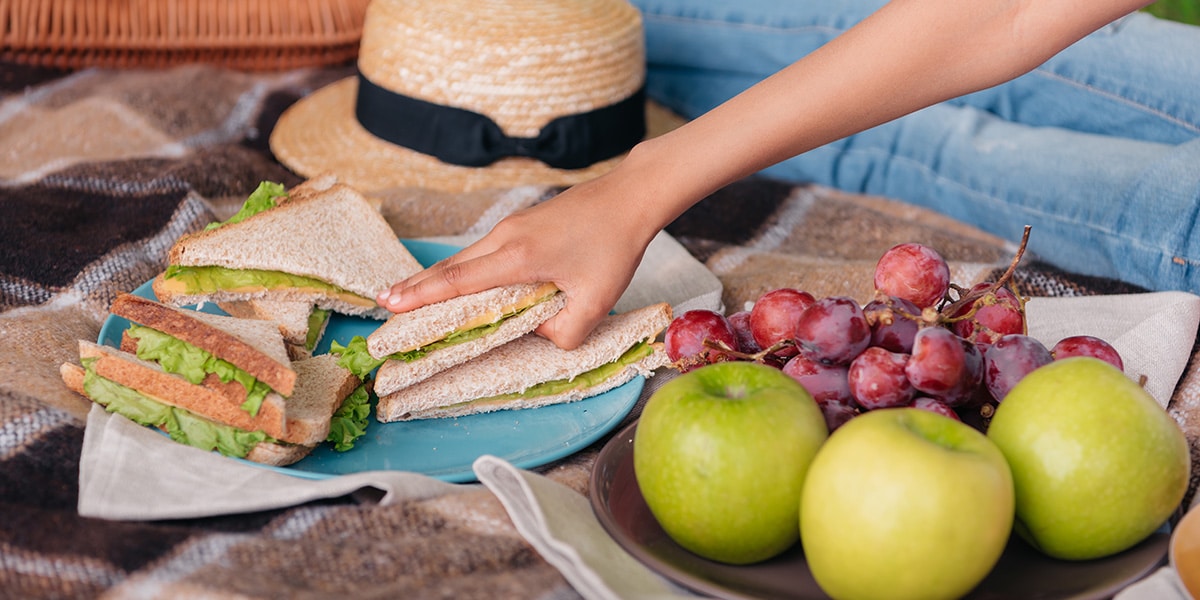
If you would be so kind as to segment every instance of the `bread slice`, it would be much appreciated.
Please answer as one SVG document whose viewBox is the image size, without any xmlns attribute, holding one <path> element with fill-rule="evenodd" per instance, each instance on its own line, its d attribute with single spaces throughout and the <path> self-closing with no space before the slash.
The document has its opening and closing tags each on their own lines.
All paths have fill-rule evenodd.
<svg viewBox="0 0 1200 600">
<path fill-rule="evenodd" d="M 506 320 L 492 333 L 470 341 L 445 347 L 431 351 L 415 361 L 387 360 L 382 364 L 376 374 L 374 388 L 379 395 L 388 394 L 417 383 L 447 369 L 463 363 L 501 345 L 509 342 L 531 332 L 565 306 L 565 296 L 560 293 L 550 299 L 532 306 L 518 315 Z"/>
<path fill-rule="evenodd" d="M 299 382 L 295 394 L 286 400 L 287 441 L 297 444 L 314 446 L 325 440 L 329 435 L 331 418 L 345 400 L 362 382 L 347 369 L 338 365 L 337 355 L 323 354 L 293 363 L 299 376 Z"/>
<path fill-rule="evenodd" d="M 297 375 L 294 370 L 279 326 L 269 321 L 244 319 L 176 308 L 132 294 L 121 294 L 113 302 L 110 309 L 113 314 L 187 342 L 242 369 L 284 396 L 291 396 L 295 387 Z M 126 335 L 122 341 L 123 350 L 135 352 L 136 341 Z"/>
<path fill-rule="evenodd" d="M 309 333 L 309 318 L 315 307 L 310 303 L 263 299 L 253 300 L 222 302 L 217 305 L 232 317 L 270 321 L 278 325 L 282 333 L 289 357 L 293 360 L 299 360 L 313 356 L 307 345 Z M 327 319 L 321 322 L 319 331 L 315 332 L 315 340 L 319 341 L 323 335 L 328 324 Z"/>
<path fill-rule="evenodd" d="M 377 292 L 421 270 L 421 265 L 400 242 L 394 231 L 379 212 L 361 193 L 329 176 L 310 180 L 290 190 L 288 198 L 274 208 L 258 213 L 239 222 L 183 236 L 171 247 L 168 263 L 181 266 L 218 266 L 227 268 L 278 271 L 317 279 L 342 288 L 348 293 L 336 295 L 316 288 L 268 289 L 256 286 L 205 293 L 189 293 L 178 280 L 158 275 L 151 286 L 160 302 L 176 306 L 195 304 L 205 301 L 220 302 L 267 299 L 303 302 L 342 313 L 384 320 L 392 314 L 373 300 Z"/>
<path fill-rule="evenodd" d="M 94 368 L 97 375 L 133 389 L 160 403 L 180 408 L 212 421 L 248 431 L 261 431 L 276 439 L 289 441 L 284 397 L 274 393 L 268 394 L 257 414 L 252 416 L 219 387 L 219 379 L 213 374 L 199 385 L 193 384 L 182 377 L 166 372 L 156 363 L 139 359 L 131 353 L 81 340 L 79 344 L 80 359 L 97 358 Z M 81 386 L 76 392 L 86 395 Z"/>
<path fill-rule="evenodd" d="M 156 365 L 115 349 L 80 341 L 80 358 L 98 357 L 96 365 L 97 374 L 132 388 L 151 399 L 186 410 L 210 421 L 249 430 L 260 430 L 276 439 L 278 443 L 264 442 L 255 445 L 244 458 L 251 461 L 278 466 L 291 464 L 303 458 L 329 436 L 331 417 L 360 383 L 351 372 L 337 365 L 336 356 L 324 355 L 296 362 L 296 369 L 299 374 L 299 382 L 295 395 L 286 402 L 286 410 L 279 409 L 282 399 L 274 394 L 255 420 L 267 421 L 265 414 L 269 410 L 272 414 L 269 427 L 258 429 L 255 422 L 248 423 L 239 413 L 230 412 L 222 395 L 204 392 L 204 386 L 196 386 L 177 376 L 164 372 Z M 60 368 L 60 375 L 68 388 L 87 397 L 83 382 L 86 371 L 79 365 L 64 363 Z M 283 412 L 286 431 L 275 432 L 276 412 Z"/>
<path fill-rule="evenodd" d="M 607 317 L 575 350 L 563 350 L 540 336 L 529 334 L 413 385 L 388 394 L 380 394 L 376 417 L 381 422 L 460 416 L 498 410 L 533 408 L 587 398 L 616 387 L 639 375 L 650 375 L 656 369 L 671 363 L 660 343 L 654 343 L 652 354 L 625 368 L 614 377 L 585 388 L 571 390 L 556 394 L 499 401 L 482 400 L 505 394 L 520 393 L 541 382 L 568 380 L 613 361 L 637 343 L 655 339 L 669 324 L 672 316 L 670 306 L 662 303 Z"/>
<path fill-rule="evenodd" d="M 503 316 L 534 305 L 541 300 L 561 295 L 552 283 L 532 283 L 499 287 L 453 298 L 394 315 L 367 337 L 367 350 L 373 358 L 382 359 L 394 353 L 411 351 L 440 340 L 455 332 L 467 330 L 498 321 Z M 521 333 L 531 331 L 551 316 L 552 312 Z M 559 310 L 565 304 L 558 303 Z"/>
</svg>

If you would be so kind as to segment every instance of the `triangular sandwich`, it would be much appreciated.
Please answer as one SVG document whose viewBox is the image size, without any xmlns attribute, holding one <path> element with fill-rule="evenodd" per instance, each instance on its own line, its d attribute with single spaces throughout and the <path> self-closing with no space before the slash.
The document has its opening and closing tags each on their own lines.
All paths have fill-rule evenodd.
<svg viewBox="0 0 1200 600">
<path fill-rule="evenodd" d="M 175 441 L 206 450 L 216 450 L 224 454 L 270 465 L 287 465 L 302 459 L 318 444 L 330 438 L 335 412 L 339 418 L 357 407 L 360 414 L 367 405 L 367 392 L 354 375 L 336 364 L 336 357 L 325 355 L 293 363 L 299 379 L 292 397 L 286 400 L 276 394 L 270 395 L 257 415 L 252 416 L 226 395 L 206 386 L 191 383 L 181 376 L 164 371 L 159 364 L 140 359 L 130 353 L 80 340 L 80 365 L 65 362 L 60 368 L 60 375 L 68 387 L 101 405 L 138 423 L 163 429 Z"/>
<path fill-rule="evenodd" d="M 640 375 L 650 376 L 657 368 L 671 364 L 657 336 L 670 324 L 672 316 L 669 304 L 661 303 L 606 317 L 576 350 L 564 350 L 536 334 L 529 334 L 495 348 L 483 355 L 391 393 L 381 393 L 375 418 L 382 422 L 459 416 L 500 410 L 533 408 L 583 399 L 608 391 Z"/>
<path fill-rule="evenodd" d="M 563 308 L 566 298 L 553 284 L 542 283 L 504 286 L 453 298 L 394 315 L 367 337 L 353 339 L 347 347 L 336 346 L 333 351 L 343 355 L 343 364 L 362 376 L 378 366 L 374 384 L 377 395 L 389 394 L 482 354 L 532 331 Z"/>
<path fill-rule="evenodd" d="M 403 245 L 382 215 L 361 193 L 329 176 L 312 179 L 286 192 L 277 184 L 263 183 L 233 218 L 199 232 L 182 236 L 168 252 L 169 267 L 153 281 L 152 287 L 159 301 L 175 306 L 214 302 L 269 300 L 295 302 L 352 315 L 384 320 L 392 314 L 375 302 L 376 293 L 421 270 L 421 265 Z"/>
</svg>

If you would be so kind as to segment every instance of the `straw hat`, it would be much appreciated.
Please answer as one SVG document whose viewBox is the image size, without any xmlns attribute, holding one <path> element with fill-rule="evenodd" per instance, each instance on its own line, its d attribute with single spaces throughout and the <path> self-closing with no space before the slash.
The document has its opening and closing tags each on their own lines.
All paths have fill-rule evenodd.
<svg viewBox="0 0 1200 600">
<path fill-rule="evenodd" d="M 358 60 L 359 74 L 327 86 L 300 100 L 283 114 L 271 134 L 270 147 L 280 161 L 303 177 L 331 171 L 344 181 L 368 192 L 394 187 L 420 187 L 452 192 L 532 184 L 568 185 L 591 179 L 612 168 L 645 133 L 645 50 L 640 12 L 623 0 L 374 0 L 367 8 Z"/>
</svg>

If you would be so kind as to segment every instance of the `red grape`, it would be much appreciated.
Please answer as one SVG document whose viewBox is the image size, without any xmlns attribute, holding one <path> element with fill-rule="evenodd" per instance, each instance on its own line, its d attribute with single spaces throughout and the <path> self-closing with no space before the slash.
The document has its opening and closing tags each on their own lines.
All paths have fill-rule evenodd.
<svg viewBox="0 0 1200 600">
<path fill-rule="evenodd" d="M 779 288 L 765 293 L 756 301 L 750 311 L 749 323 L 752 336 L 760 349 L 766 349 L 783 340 L 791 340 L 794 336 L 794 328 L 802 312 L 816 301 L 810 293 L 790 288 Z M 789 346 L 776 353 L 782 356 L 793 356 L 796 352 L 795 347 Z"/>
<path fill-rule="evenodd" d="M 880 347 L 869 347 L 856 357 L 850 365 L 848 371 L 848 379 L 850 390 L 857 404 L 867 410 L 896 407 L 908 404 L 914 396 L 915 390 L 905 375 L 905 367 L 910 355 L 892 352 Z"/>
<path fill-rule="evenodd" d="M 749 321 L 750 313 L 747 309 L 730 314 L 727 318 L 734 332 L 738 343 L 736 348 L 745 354 L 753 354 L 760 351 L 761 349 L 753 337 Z"/>
<path fill-rule="evenodd" d="M 859 414 L 859 410 L 848 404 L 837 402 L 828 402 L 819 405 L 822 411 L 825 421 L 830 432 L 832 432 Z"/>
<path fill-rule="evenodd" d="M 911 406 L 919 409 L 926 410 L 949 417 L 955 420 L 961 421 L 960 416 L 947 404 L 938 399 L 925 396 L 915 398 L 912 402 Z"/>
<path fill-rule="evenodd" d="M 906 374 L 914 388 L 943 401 L 952 407 L 964 405 L 971 401 L 982 381 L 982 356 L 977 346 L 942 327 L 925 327 L 915 335 L 912 355 L 905 367 Z"/>
<path fill-rule="evenodd" d="M 820 299 L 804 310 L 795 326 L 795 338 L 801 352 L 812 360 L 829 364 L 847 365 L 871 344 L 871 331 L 861 306 L 852 298 L 835 296 Z"/>
<path fill-rule="evenodd" d="M 1064 338 L 1054 345 L 1050 352 L 1054 359 L 1060 359 L 1075 356 L 1088 356 L 1100 359 L 1108 362 L 1120 370 L 1124 370 L 1123 361 L 1118 351 L 1106 341 L 1098 337 L 1086 335 L 1078 335 Z"/>
<path fill-rule="evenodd" d="M 890 297 L 892 298 L 872 300 L 863 309 L 872 330 L 871 345 L 881 347 L 893 352 L 911 353 L 913 339 L 920 326 L 918 319 L 922 311 L 912 302 L 902 298 Z"/>
<path fill-rule="evenodd" d="M 801 354 L 791 357 L 781 370 L 800 383 L 819 404 L 834 402 L 849 404 L 853 401 L 847 377 L 848 367 L 839 365 L 829 365 L 813 361 Z"/>
<path fill-rule="evenodd" d="M 671 321 L 664 335 L 664 345 L 669 358 L 677 364 L 684 373 L 703 365 L 732 359 L 729 355 L 705 345 L 705 341 L 722 342 L 730 348 L 737 349 L 736 335 L 728 320 L 721 314 L 715 311 L 703 309 L 688 310 Z"/>
<path fill-rule="evenodd" d="M 887 295 L 907 299 L 922 308 L 935 306 L 943 299 L 949 289 L 950 275 L 947 263 L 934 249 L 919 243 L 902 243 L 891 248 L 882 255 L 877 263 L 874 275 L 874 285 L 876 290 Z"/>
<path fill-rule="evenodd" d="M 1053 359 L 1051 354 L 1039 340 L 1022 334 L 1009 334 L 1000 338 L 984 352 L 984 379 L 985 385 L 992 398 L 998 402 L 1002 400 L 1012 388 L 1027 374 L 1040 366 L 1050 363 Z"/>
<path fill-rule="evenodd" d="M 999 287 L 992 292 L 986 293 L 978 299 L 955 310 L 951 317 L 964 317 L 974 308 L 974 315 L 953 322 L 952 329 L 956 334 L 979 345 L 986 345 L 994 343 L 1004 335 L 1026 333 L 1026 326 L 1022 303 L 1013 291 L 1006 287 Z M 990 287 L 991 283 L 984 282 L 971 287 L 966 294 L 978 293 Z"/>
</svg>

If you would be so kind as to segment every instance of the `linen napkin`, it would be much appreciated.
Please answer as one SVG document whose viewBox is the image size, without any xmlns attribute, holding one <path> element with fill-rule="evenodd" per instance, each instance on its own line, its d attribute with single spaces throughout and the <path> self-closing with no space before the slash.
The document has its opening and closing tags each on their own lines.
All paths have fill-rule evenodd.
<svg viewBox="0 0 1200 600">
<path fill-rule="evenodd" d="M 589 600 L 629 600 L 682 597 L 692 595 L 657 575 L 617 545 L 608 535 L 593 513 L 587 498 L 559 483 L 537 474 L 520 469 L 497 457 L 485 455 L 475 461 L 473 468 L 480 481 L 499 498 L 517 529 L 548 563 L 554 565 L 579 594 Z"/>
</svg>

